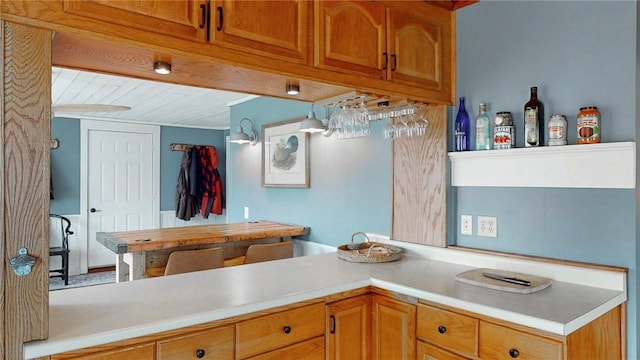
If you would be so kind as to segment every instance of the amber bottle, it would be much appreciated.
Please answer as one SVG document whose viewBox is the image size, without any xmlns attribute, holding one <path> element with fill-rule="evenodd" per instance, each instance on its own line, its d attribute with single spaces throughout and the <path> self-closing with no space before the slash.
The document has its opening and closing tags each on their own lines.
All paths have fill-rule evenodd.
<svg viewBox="0 0 640 360">
<path fill-rule="evenodd" d="M 542 103 L 538 98 L 537 93 L 537 87 L 531 87 L 530 92 L 530 99 L 524 106 L 524 127 L 525 131 L 524 136 L 524 147 L 535 147 L 544 145 L 544 107 Z"/>
</svg>

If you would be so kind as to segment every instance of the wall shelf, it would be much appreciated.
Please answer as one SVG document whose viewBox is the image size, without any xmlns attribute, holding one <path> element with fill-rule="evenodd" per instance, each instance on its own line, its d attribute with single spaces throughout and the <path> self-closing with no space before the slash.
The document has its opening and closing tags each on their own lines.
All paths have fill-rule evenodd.
<svg viewBox="0 0 640 360">
<path fill-rule="evenodd" d="M 533 148 L 520 148 L 504 150 L 496 150 L 461 152 L 449 152 L 451 164 L 451 186 L 521 187 L 589 188 L 602 188 L 635 189 L 636 178 L 635 142 L 618 142 L 616 143 L 606 143 Z"/>
</svg>

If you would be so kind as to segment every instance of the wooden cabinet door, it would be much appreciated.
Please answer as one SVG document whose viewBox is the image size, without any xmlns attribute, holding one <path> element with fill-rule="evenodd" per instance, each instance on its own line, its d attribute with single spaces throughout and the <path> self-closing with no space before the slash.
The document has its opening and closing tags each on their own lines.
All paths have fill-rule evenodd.
<svg viewBox="0 0 640 360">
<path fill-rule="evenodd" d="M 418 340 L 417 345 L 417 360 L 467 360 L 467 358 L 454 354 L 427 343 Z"/>
<path fill-rule="evenodd" d="M 321 68 L 359 74 L 378 79 L 385 79 L 386 34 L 385 25 L 385 6 L 374 2 L 354 1 L 315 1 L 315 19 L 314 23 L 315 39 L 315 66 Z"/>
<path fill-rule="evenodd" d="M 168 339 L 158 341 L 157 347 L 158 355 L 158 360 L 203 359 L 220 360 L 234 360 L 235 329 L 233 325 L 173 337 Z"/>
<path fill-rule="evenodd" d="M 379 360 L 393 359 L 404 360 L 411 360 L 415 359 L 416 334 L 416 306 L 386 297 L 378 295 L 373 295 L 373 314 L 372 327 L 373 331 L 372 342 L 373 346 L 372 355 L 372 359 Z"/>
<path fill-rule="evenodd" d="M 328 304 L 326 308 L 327 314 L 327 360 L 368 360 L 370 352 L 371 324 L 371 295 L 366 294 Z"/>
<path fill-rule="evenodd" d="M 398 8 L 387 8 L 388 47 L 390 55 L 387 73 L 387 79 L 397 82 L 413 85 L 438 91 L 450 91 L 452 65 L 451 22 L 451 12 L 422 4 L 417 11 L 415 6 L 406 7 L 406 3 L 397 3 Z"/>
<path fill-rule="evenodd" d="M 104 0 L 63 0 L 63 11 L 72 14 L 105 22 L 109 24 L 115 24 L 146 31 L 191 40 L 204 37 L 204 25 L 201 8 L 195 0 L 156 0 L 140 1 L 128 0 L 124 1 Z"/>
<path fill-rule="evenodd" d="M 224 45 L 240 48 L 244 51 L 278 58 L 285 61 L 308 64 L 310 49 L 310 45 L 311 2 L 303 0 L 259 1 L 215 0 L 211 9 L 211 37 L 217 42 Z"/>
</svg>

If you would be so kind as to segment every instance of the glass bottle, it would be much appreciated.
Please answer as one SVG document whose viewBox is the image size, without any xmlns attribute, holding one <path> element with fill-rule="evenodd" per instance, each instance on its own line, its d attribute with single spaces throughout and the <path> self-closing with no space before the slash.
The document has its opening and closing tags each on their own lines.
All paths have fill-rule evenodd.
<svg viewBox="0 0 640 360">
<path fill-rule="evenodd" d="M 454 151 L 467 151 L 471 150 L 470 141 L 470 119 L 465 107 L 465 98 L 460 96 L 458 111 L 455 122 L 455 128 L 454 132 L 455 140 L 455 144 Z"/>
<path fill-rule="evenodd" d="M 486 103 L 479 103 L 479 113 L 475 120 L 476 132 L 476 137 L 475 150 L 490 150 L 492 141 L 490 122 L 489 116 L 486 112 Z"/>
<path fill-rule="evenodd" d="M 544 142 L 544 108 L 542 102 L 539 101 L 537 95 L 537 87 L 531 87 L 530 92 L 530 99 L 524 106 L 524 127 L 525 131 L 524 136 L 525 141 L 524 146 L 529 147 L 543 146 Z"/>
</svg>

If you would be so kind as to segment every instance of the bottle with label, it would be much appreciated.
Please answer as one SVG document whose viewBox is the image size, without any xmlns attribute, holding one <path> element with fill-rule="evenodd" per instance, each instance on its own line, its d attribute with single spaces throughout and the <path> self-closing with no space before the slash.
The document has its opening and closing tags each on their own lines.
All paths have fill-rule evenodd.
<svg viewBox="0 0 640 360">
<path fill-rule="evenodd" d="M 475 120 L 476 132 L 476 139 L 475 150 L 490 150 L 493 139 L 491 132 L 490 119 L 486 112 L 486 103 L 479 103 L 479 113 Z"/>
<path fill-rule="evenodd" d="M 454 132 L 455 140 L 455 144 L 454 151 L 467 151 L 471 150 L 470 135 L 470 119 L 465 107 L 465 97 L 460 97 L 459 107 L 455 122 L 455 128 Z"/>
<path fill-rule="evenodd" d="M 549 136 L 548 146 L 567 145 L 567 138 L 566 134 L 567 126 L 567 121 L 565 116 L 560 114 L 551 116 L 548 125 L 548 138 Z"/>
<path fill-rule="evenodd" d="M 601 135 L 600 114 L 597 107 L 593 106 L 579 108 L 581 109 L 577 116 L 577 144 L 584 144 L 599 143 Z"/>
<path fill-rule="evenodd" d="M 530 92 L 530 98 L 524 107 L 524 127 L 525 131 L 524 136 L 524 147 L 530 147 L 543 146 L 544 142 L 544 108 L 542 102 L 538 101 L 537 91 L 537 87 L 531 87 Z"/>
<path fill-rule="evenodd" d="M 496 114 L 494 132 L 494 149 L 510 149 L 515 147 L 515 127 L 513 126 L 512 113 L 507 111 L 503 111 Z"/>
</svg>

